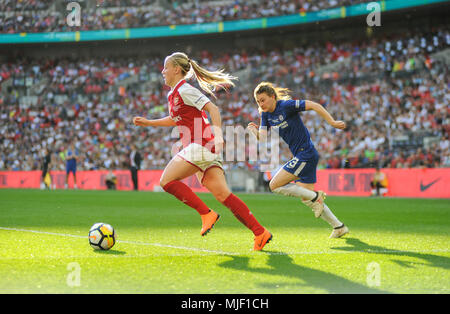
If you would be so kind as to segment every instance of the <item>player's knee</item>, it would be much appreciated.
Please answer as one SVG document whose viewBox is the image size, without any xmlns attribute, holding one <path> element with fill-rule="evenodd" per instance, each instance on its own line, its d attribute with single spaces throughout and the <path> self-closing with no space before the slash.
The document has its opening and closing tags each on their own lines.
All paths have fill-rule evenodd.
<svg viewBox="0 0 450 314">
<path fill-rule="evenodd" d="M 159 182 L 161 187 L 163 188 L 168 184 L 173 181 L 180 181 L 183 179 L 179 177 L 161 177 Z"/>
<path fill-rule="evenodd" d="M 159 183 L 162 188 L 164 188 L 164 186 L 170 182 L 170 180 L 169 182 L 166 178 L 162 177 L 161 176 Z"/>
<path fill-rule="evenodd" d="M 217 192 L 213 194 L 218 201 L 222 203 L 228 198 L 231 193 L 232 192 L 228 190 L 224 190 L 224 191 Z"/>
<path fill-rule="evenodd" d="M 269 182 L 269 187 L 271 191 L 272 192 L 279 187 L 273 179 Z"/>
<path fill-rule="evenodd" d="M 205 185 L 210 191 L 216 199 L 217 200 L 220 202 L 224 202 L 228 197 L 231 193 L 231 191 L 227 188 L 223 187 L 219 187 L 217 188 Z"/>
</svg>

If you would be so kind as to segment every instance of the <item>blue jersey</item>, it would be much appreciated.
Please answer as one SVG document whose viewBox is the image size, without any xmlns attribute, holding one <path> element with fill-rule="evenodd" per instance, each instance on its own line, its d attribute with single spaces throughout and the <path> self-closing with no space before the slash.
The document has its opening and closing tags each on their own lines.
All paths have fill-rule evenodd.
<svg viewBox="0 0 450 314">
<path fill-rule="evenodd" d="M 69 149 L 66 152 L 66 159 L 68 164 L 71 163 L 76 163 L 76 157 L 78 157 L 78 152 L 77 150 L 71 151 L 73 150 Z"/>
<path fill-rule="evenodd" d="M 311 140 L 310 135 L 307 129 L 304 125 L 300 117 L 299 112 L 305 111 L 305 100 L 279 100 L 276 104 L 276 109 L 272 112 L 263 112 L 261 118 L 261 123 L 260 127 L 265 127 L 274 129 L 278 129 L 279 134 L 284 141 L 288 144 L 289 148 L 293 155 L 299 157 L 304 160 L 312 159 L 317 153 Z"/>
</svg>

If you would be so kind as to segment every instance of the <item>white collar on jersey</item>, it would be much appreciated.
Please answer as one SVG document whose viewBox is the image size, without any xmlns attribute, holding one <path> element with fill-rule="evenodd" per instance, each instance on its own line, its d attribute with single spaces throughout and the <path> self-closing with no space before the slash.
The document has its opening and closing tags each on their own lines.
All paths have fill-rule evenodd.
<svg viewBox="0 0 450 314">
<path fill-rule="evenodd" d="M 178 84 L 175 84 L 173 88 L 171 88 L 170 92 L 167 94 L 169 95 L 176 89 L 183 80 L 185 80 L 185 78 L 182 78 L 181 80 L 176 83 Z"/>
</svg>

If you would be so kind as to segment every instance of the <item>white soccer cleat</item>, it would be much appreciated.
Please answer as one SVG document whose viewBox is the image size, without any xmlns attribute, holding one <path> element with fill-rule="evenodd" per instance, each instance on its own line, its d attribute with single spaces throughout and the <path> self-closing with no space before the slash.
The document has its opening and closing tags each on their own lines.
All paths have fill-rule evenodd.
<svg viewBox="0 0 450 314">
<path fill-rule="evenodd" d="M 348 233 L 349 233 L 349 231 L 348 227 L 343 224 L 342 225 L 342 226 L 333 229 L 333 230 L 329 238 L 339 238 L 343 236 Z"/>
<path fill-rule="evenodd" d="M 314 202 L 313 202 L 310 200 L 303 200 L 302 202 L 307 206 L 313 210 L 315 217 L 315 218 L 319 218 L 321 215 L 324 209 L 324 201 L 326 197 L 326 193 L 325 193 L 322 191 L 318 191 L 318 197 L 316 201 Z"/>
</svg>

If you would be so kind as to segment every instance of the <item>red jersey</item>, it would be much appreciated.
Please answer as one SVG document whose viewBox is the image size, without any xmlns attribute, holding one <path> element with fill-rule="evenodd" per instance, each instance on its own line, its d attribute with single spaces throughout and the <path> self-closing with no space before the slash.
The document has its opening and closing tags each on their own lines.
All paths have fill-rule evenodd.
<svg viewBox="0 0 450 314">
<path fill-rule="evenodd" d="M 196 143 L 208 148 L 211 152 L 215 153 L 214 142 L 214 138 L 207 115 L 203 108 L 210 100 L 196 88 L 189 84 L 185 80 L 181 80 L 170 92 L 168 95 L 170 118 L 177 124 L 183 147 L 187 147 L 190 143 Z"/>
</svg>

